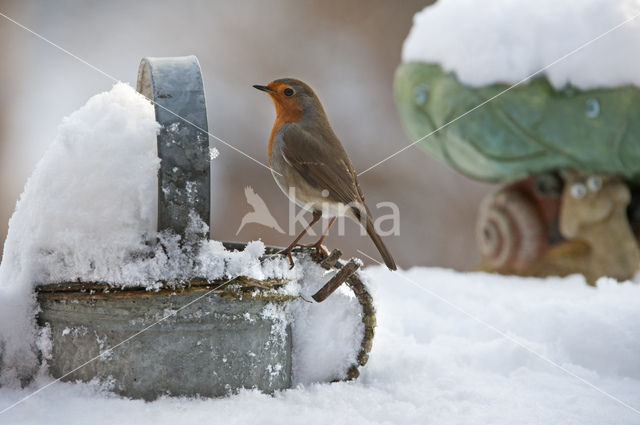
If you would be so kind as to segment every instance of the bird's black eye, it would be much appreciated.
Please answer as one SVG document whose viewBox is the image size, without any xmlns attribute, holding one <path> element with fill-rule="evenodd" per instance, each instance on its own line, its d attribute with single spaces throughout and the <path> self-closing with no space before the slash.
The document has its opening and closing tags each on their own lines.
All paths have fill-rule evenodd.
<svg viewBox="0 0 640 425">
<path fill-rule="evenodd" d="M 284 96 L 288 96 L 288 97 L 293 95 L 294 94 L 294 90 L 291 88 L 287 88 L 282 92 L 286 95 Z"/>
</svg>

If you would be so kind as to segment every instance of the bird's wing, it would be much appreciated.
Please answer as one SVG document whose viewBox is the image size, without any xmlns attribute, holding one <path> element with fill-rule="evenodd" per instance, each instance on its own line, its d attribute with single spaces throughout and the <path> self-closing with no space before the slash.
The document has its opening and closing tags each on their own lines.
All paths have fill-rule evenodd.
<svg viewBox="0 0 640 425">
<path fill-rule="evenodd" d="M 264 204 L 264 202 L 260 197 L 260 196 L 256 194 L 254 190 L 251 186 L 247 186 L 245 189 L 245 196 L 248 204 L 252 206 L 254 210 L 254 211 L 258 209 L 263 208 Z"/>
<path fill-rule="evenodd" d="M 283 154 L 286 161 L 304 178 L 307 183 L 316 188 L 329 191 L 329 199 L 348 204 L 354 202 L 363 203 L 364 198 L 357 182 L 356 174 L 342 146 L 337 138 L 326 140 L 296 126 L 291 126 L 283 135 Z"/>
</svg>

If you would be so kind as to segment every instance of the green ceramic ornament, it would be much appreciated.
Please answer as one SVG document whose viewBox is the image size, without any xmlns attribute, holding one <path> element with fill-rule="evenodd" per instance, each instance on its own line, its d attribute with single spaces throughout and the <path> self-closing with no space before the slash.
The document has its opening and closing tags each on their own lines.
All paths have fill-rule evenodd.
<svg viewBox="0 0 640 425">
<path fill-rule="evenodd" d="M 421 141 L 419 145 L 460 172 L 472 178 L 488 181 L 512 181 L 560 169 L 573 169 L 586 174 L 606 174 L 617 175 L 629 181 L 640 182 L 640 89 L 634 86 L 584 91 L 568 86 L 561 90 L 554 89 L 545 77 L 538 77 L 509 90 Z M 439 65 L 420 63 L 405 63 L 398 68 L 395 80 L 395 98 L 404 125 L 413 141 L 419 139 L 507 89 L 508 84 L 497 84 L 475 88 L 461 84 L 453 73 L 443 71 Z"/>
</svg>

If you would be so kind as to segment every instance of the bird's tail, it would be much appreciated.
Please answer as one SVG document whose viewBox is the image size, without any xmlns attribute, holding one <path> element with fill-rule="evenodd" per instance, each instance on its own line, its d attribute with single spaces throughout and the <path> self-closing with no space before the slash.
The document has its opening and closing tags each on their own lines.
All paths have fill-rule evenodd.
<svg viewBox="0 0 640 425">
<path fill-rule="evenodd" d="M 384 261 L 387 267 L 391 270 L 397 270 L 397 267 L 395 261 L 380 237 L 377 233 L 375 229 L 372 221 L 369 214 L 367 214 L 365 227 L 368 234 L 372 240 L 378 250 Z"/>
</svg>

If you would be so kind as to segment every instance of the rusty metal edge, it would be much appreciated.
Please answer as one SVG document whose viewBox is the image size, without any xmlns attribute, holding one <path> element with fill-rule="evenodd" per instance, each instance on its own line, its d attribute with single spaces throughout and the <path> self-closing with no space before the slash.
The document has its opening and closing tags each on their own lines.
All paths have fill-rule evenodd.
<svg viewBox="0 0 640 425">
<path fill-rule="evenodd" d="M 234 299 L 249 298 L 253 299 L 281 301 L 296 300 L 295 296 L 278 293 L 277 290 L 289 281 L 285 279 L 276 279 L 260 280 L 240 276 L 230 280 L 209 280 L 198 278 L 179 284 L 170 284 L 163 282 L 162 287 L 156 290 L 148 290 L 143 287 L 120 287 L 98 282 L 71 282 L 50 284 L 38 287 L 36 291 L 38 300 L 66 300 L 99 299 L 146 298 L 151 297 L 206 292 L 215 289 L 212 293 L 225 298 Z"/>
<path fill-rule="evenodd" d="M 360 375 L 360 368 L 367 364 L 375 335 L 375 329 L 377 325 L 375 305 L 374 306 L 373 297 L 360 277 L 358 270 L 354 270 L 349 276 L 345 282 L 354 294 L 362 309 L 362 317 L 361 321 L 364 327 L 360 348 L 355 363 L 350 366 L 346 373 L 346 377 L 336 381 L 348 381 L 357 379 Z M 334 249 L 328 256 L 319 252 L 311 251 L 311 258 L 327 270 L 334 269 L 340 270 L 353 262 L 353 258 L 348 262 L 340 259 L 342 252 L 338 249 Z"/>
<path fill-rule="evenodd" d="M 148 290 L 144 287 L 115 284 L 104 282 L 84 282 L 80 281 L 52 283 L 36 286 L 35 290 L 39 299 L 104 299 L 112 297 L 122 298 L 135 297 L 147 297 L 209 291 L 217 285 L 225 283 L 226 279 L 209 280 L 197 277 L 187 281 L 170 283 L 163 281 L 157 282 L 162 286 L 155 290 Z M 284 297 L 288 299 L 296 299 L 297 297 L 273 293 L 274 290 L 288 283 L 290 279 L 268 279 L 260 280 L 244 276 L 238 276 L 226 283 L 225 287 L 235 286 L 240 297 L 247 296 L 273 298 L 272 295 L 279 295 L 275 298 Z M 242 250 L 246 247 L 246 243 L 240 242 L 222 242 L 228 250 Z M 266 246 L 266 253 L 278 252 L 281 248 L 270 246 Z M 229 293 L 229 289 L 214 291 L 218 293 Z"/>
</svg>

